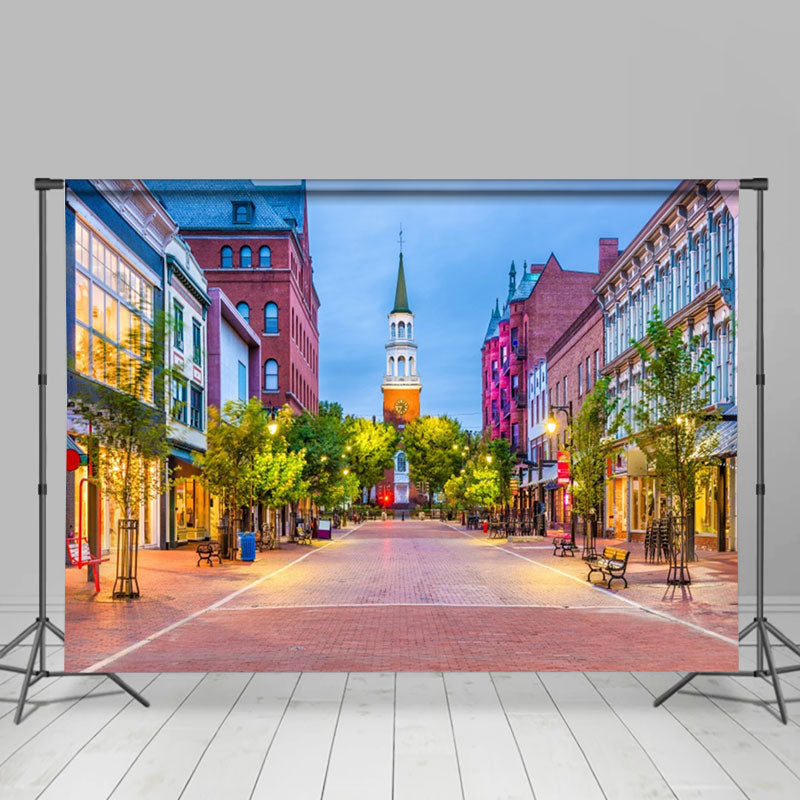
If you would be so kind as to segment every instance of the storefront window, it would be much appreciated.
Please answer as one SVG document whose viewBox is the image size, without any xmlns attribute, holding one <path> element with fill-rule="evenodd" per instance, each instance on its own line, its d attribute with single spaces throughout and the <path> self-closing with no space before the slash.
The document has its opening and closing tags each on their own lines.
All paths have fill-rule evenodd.
<svg viewBox="0 0 800 800">
<path fill-rule="evenodd" d="M 699 473 L 697 481 L 697 491 L 695 503 L 695 528 L 697 533 L 711 534 L 716 535 L 718 531 L 718 476 L 716 467 L 709 467 L 704 469 Z"/>
<path fill-rule="evenodd" d="M 76 221 L 75 324 L 75 370 L 99 381 L 124 390 L 131 389 L 133 374 L 132 369 L 140 360 L 152 328 L 146 320 L 153 316 L 153 287 L 81 221 Z M 144 399 L 152 400 L 152 385 L 148 379 L 143 387 L 137 385 L 136 390 Z"/>
<path fill-rule="evenodd" d="M 206 489 L 197 479 L 189 477 L 177 481 L 175 485 L 175 509 L 176 539 L 183 540 L 190 538 L 202 538 L 208 534 L 208 501 Z"/>
<path fill-rule="evenodd" d="M 636 531 L 645 531 L 649 522 L 653 515 L 654 493 L 654 482 L 652 478 L 634 477 L 631 481 L 631 530 Z"/>
</svg>

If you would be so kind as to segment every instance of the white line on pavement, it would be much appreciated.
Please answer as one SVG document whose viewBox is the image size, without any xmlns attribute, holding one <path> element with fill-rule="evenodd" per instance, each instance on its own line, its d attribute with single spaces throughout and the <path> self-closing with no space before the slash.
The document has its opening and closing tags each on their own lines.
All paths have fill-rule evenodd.
<svg viewBox="0 0 800 800">
<path fill-rule="evenodd" d="M 316 553 L 347 537 L 362 525 L 358 525 L 336 539 L 312 550 L 276 570 L 255 580 L 205 608 L 195 612 L 182 619 L 177 621 L 116 653 L 85 668 L 82 672 L 87 673 L 96 672 L 122 657 L 137 650 L 153 641 L 210 611 L 218 610 L 221 606 L 267 580 Z"/>
<path fill-rule="evenodd" d="M 226 613 L 230 611 L 255 611 L 262 610 L 348 608 L 382 608 L 405 607 L 481 608 L 547 608 L 565 610 L 589 610 L 596 609 L 608 611 L 628 611 L 628 608 L 619 608 L 607 605 L 574 605 L 552 604 L 520 604 L 498 603 L 454 603 L 432 602 L 399 602 L 395 603 L 359 603 L 278 605 L 228 606 L 224 609 L 211 609 L 215 611 L 222 610 Z"/>
<path fill-rule="evenodd" d="M 733 639 L 716 632 L 704 628 L 698 625 L 644 605 L 595 584 L 590 584 L 575 576 L 511 550 L 501 547 L 495 547 L 503 552 L 568 578 L 578 583 L 585 588 L 602 592 L 622 602 L 640 609 L 646 612 L 683 625 L 707 635 L 738 647 L 738 639 Z M 482 540 L 448 523 L 442 523 L 478 542 Z"/>
</svg>

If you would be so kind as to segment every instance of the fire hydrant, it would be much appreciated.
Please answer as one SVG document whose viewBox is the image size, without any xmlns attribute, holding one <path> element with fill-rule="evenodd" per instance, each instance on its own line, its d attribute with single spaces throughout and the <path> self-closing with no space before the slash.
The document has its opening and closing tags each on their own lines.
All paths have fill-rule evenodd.
<svg viewBox="0 0 800 800">
<path fill-rule="evenodd" d="M 483 522 L 483 531 L 485 534 L 488 533 L 488 522 L 489 521 L 485 520 Z"/>
</svg>

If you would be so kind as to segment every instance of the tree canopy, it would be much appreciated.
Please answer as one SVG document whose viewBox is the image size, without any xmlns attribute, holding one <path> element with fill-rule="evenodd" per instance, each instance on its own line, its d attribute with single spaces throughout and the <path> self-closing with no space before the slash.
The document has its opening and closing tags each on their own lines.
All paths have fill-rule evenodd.
<svg viewBox="0 0 800 800">
<path fill-rule="evenodd" d="M 462 452 L 465 442 L 465 437 L 458 422 L 446 416 L 422 416 L 411 421 L 407 424 L 403 433 L 403 441 L 408 460 L 411 480 L 418 486 L 426 484 L 429 496 L 429 502 L 432 507 L 434 493 L 442 490 L 450 477 L 459 472 L 462 462 Z"/>
</svg>

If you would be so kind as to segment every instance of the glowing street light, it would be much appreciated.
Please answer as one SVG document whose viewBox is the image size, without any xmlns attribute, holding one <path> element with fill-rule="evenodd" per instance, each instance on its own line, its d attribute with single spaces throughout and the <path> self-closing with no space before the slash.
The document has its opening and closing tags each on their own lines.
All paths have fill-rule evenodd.
<svg viewBox="0 0 800 800">
<path fill-rule="evenodd" d="M 549 435 L 551 435 L 555 433 L 557 429 L 557 422 L 551 415 L 545 423 L 545 427 Z"/>
<path fill-rule="evenodd" d="M 491 455 L 487 455 L 486 458 L 486 462 L 490 464 L 492 463 L 492 457 Z"/>
<path fill-rule="evenodd" d="M 349 470 L 348 468 L 344 468 L 342 472 L 344 476 L 347 476 L 349 474 Z"/>
</svg>

